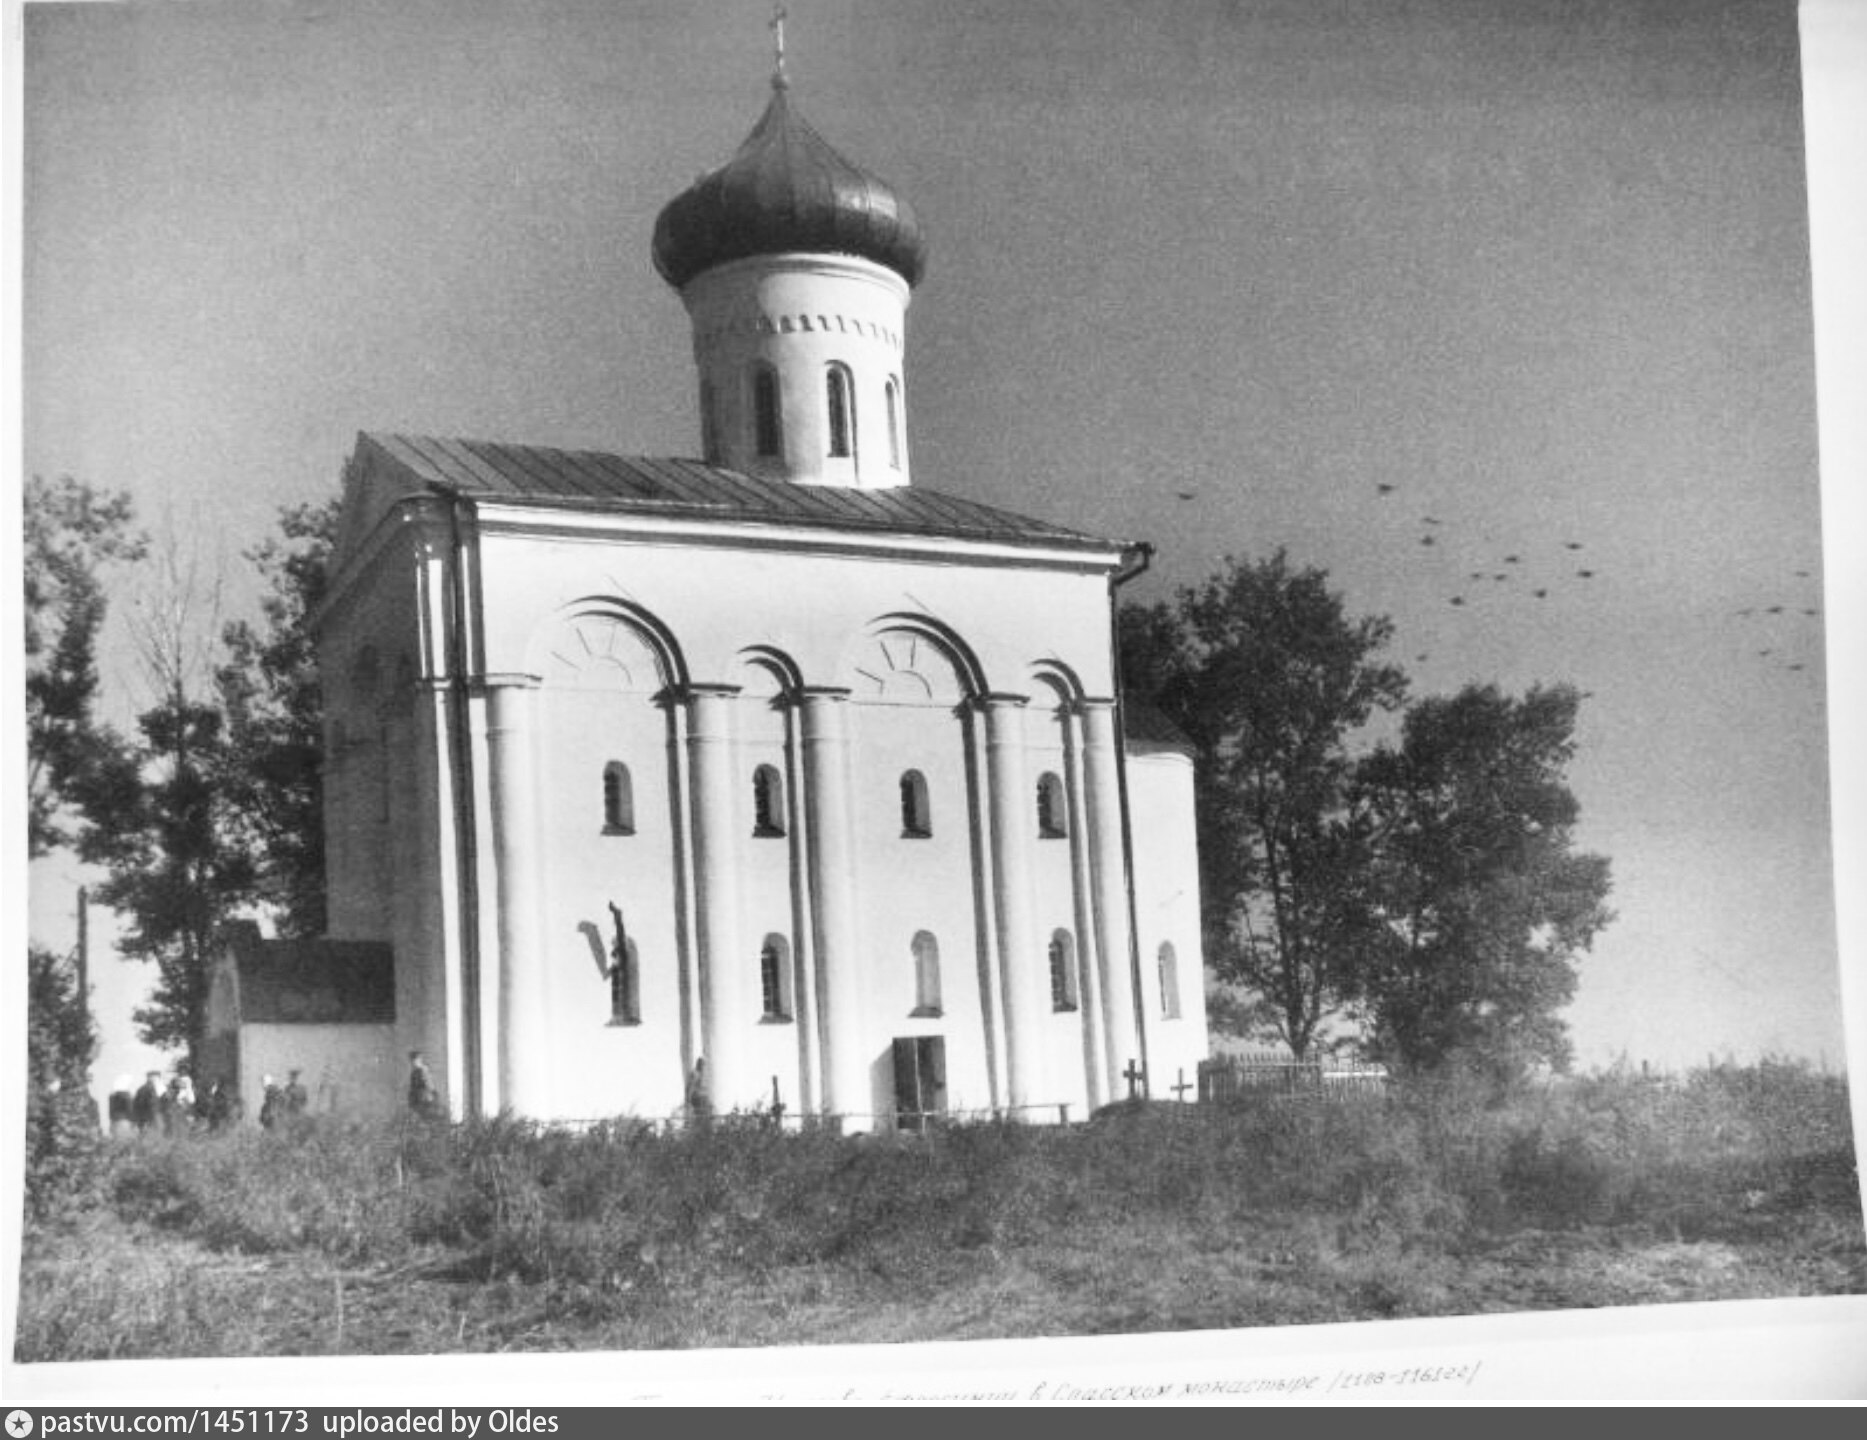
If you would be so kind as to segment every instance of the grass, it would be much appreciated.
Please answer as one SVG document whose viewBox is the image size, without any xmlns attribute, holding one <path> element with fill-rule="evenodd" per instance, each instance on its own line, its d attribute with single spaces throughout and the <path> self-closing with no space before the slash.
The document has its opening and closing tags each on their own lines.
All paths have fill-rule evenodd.
<svg viewBox="0 0 1867 1440">
<path fill-rule="evenodd" d="M 286 1137 L 259 1133 L 122 1142 L 66 1157 L 27 1227 L 16 1354 L 18 1360 L 740 1346 L 1108 1333 L 1867 1291 L 1867 1262 L 1844 1081 L 1791 1063 L 1707 1069 L 1666 1085 L 1619 1073 L 1553 1082 L 1500 1098 L 1457 1083 L 1412 1086 L 1353 1102 L 1116 1109 L 1084 1127 L 957 1126 L 923 1137 L 783 1133 L 724 1122 L 705 1132 L 666 1136 L 626 1121 L 575 1135 L 508 1120 L 469 1126 L 312 1127 Z"/>
</svg>

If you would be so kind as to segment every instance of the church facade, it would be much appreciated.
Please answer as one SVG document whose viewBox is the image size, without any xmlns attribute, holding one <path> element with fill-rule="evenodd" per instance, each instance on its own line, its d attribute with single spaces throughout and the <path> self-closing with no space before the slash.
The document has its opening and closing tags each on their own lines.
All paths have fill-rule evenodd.
<svg viewBox="0 0 1867 1440">
<path fill-rule="evenodd" d="M 326 800 L 332 938 L 391 947 L 397 1047 L 423 1051 L 451 1112 L 561 1119 L 678 1115 L 702 1094 L 711 1108 L 832 1117 L 848 1129 L 917 1126 L 937 1113 L 1074 1119 L 1143 1085 L 1161 1099 L 1207 1055 L 1190 757 L 1171 735 L 1122 713 L 1112 619 L 1120 585 L 1146 565 L 1147 550 L 910 484 L 904 327 L 926 251 L 906 201 L 835 152 L 802 120 L 780 75 L 768 109 L 738 153 L 663 209 L 653 259 L 690 313 L 701 419 L 701 459 L 636 457 L 434 437 L 363 434 L 351 458 L 319 645 L 328 714 Z"/>
</svg>

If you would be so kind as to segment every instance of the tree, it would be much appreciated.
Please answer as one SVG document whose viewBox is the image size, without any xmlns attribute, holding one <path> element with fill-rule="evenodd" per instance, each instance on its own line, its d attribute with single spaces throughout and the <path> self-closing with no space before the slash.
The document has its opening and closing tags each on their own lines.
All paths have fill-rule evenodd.
<svg viewBox="0 0 1867 1440">
<path fill-rule="evenodd" d="M 1378 1055 L 1400 1070 L 1419 1072 L 1460 1064 L 1509 1080 L 1539 1061 L 1563 1069 L 1571 1057 L 1566 1027 L 1558 1013 L 1574 993 L 1576 956 L 1613 917 L 1605 904 L 1611 885 L 1608 859 L 1572 849 L 1579 804 L 1565 782 L 1580 698 L 1572 686 L 1533 687 L 1517 700 L 1490 686 L 1469 686 L 1453 696 L 1426 699 L 1407 710 L 1398 746 L 1380 746 L 1357 766 L 1353 790 L 1372 830 L 1376 862 L 1367 887 L 1382 924 L 1359 954 L 1354 996 Z"/>
<path fill-rule="evenodd" d="M 147 547 L 144 537 L 133 528 L 133 507 L 127 494 L 101 492 L 66 475 L 50 483 L 34 475 L 24 489 L 24 556 L 29 855 L 43 856 L 72 838 L 65 816 L 74 789 L 112 741 L 93 715 L 98 691 L 96 648 L 108 607 L 102 577 L 108 566 L 141 560 Z"/>
<path fill-rule="evenodd" d="M 33 944 L 28 954 L 28 1068 L 25 1189 L 29 1212 L 39 1218 L 49 1213 L 84 1177 L 99 1131 L 98 1115 L 88 1090 L 97 1041 L 91 1013 L 69 958 Z"/>
<path fill-rule="evenodd" d="M 1221 995 L 1213 1016 L 1278 1036 L 1299 1059 L 1325 1038 L 1327 1022 L 1345 1000 L 1350 958 L 1370 920 L 1364 891 L 1372 832 L 1348 804 L 1349 738 L 1378 712 L 1396 708 L 1405 697 L 1405 675 L 1376 658 L 1393 633 L 1385 617 L 1350 618 L 1321 569 L 1294 569 L 1282 550 L 1255 564 L 1232 558 L 1199 588 L 1182 588 L 1173 604 L 1125 608 L 1120 619 L 1125 691 L 1158 706 L 1188 734 L 1196 751 L 1196 792 L 1206 955 L 1219 980 L 1250 997 L 1242 1009 Z"/>
<path fill-rule="evenodd" d="M 203 1037 L 209 968 L 221 923 L 255 896 L 254 863 L 238 842 L 231 805 L 233 770 L 223 713 L 204 692 L 218 593 L 218 577 L 204 583 L 195 565 L 182 563 L 172 545 L 159 556 L 157 585 L 136 611 L 136 632 L 155 701 L 138 716 L 133 738 L 109 736 L 73 792 L 85 822 L 76 839 L 79 856 L 108 870 L 95 897 L 128 919 L 118 947 L 125 958 L 155 962 L 160 972 L 149 1003 L 134 1013 L 145 1042 L 163 1048 L 187 1047 L 192 1059 Z"/>
<path fill-rule="evenodd" d="M 258 862 L 257 893 L 277 914 L 282 935 L 315 937 L 326 929 L 326 887 L 322 803 L 322 697 L 311 618 L 326 594 L 328 561 L 334 544 L 339 496 L 320 504 L 288 507 L 280 513 L 280 532 L 246 554 L 269 585 L 261 601 L 262 625 L 237 620 L 222 631 L 227 657 L 216 673 L 216 684 L 226 716 L 229 753 L 229 802 L 240 839 Z"/>
</svg>

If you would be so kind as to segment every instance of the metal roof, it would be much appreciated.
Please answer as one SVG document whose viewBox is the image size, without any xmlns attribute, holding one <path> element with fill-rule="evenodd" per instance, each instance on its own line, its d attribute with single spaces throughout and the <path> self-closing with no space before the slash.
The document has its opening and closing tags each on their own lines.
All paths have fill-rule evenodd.
<svg viewBox="0 0 1867 1440">
<path fill-rule="evenodd" d="M 891 186 L 838 154 L 796 111 L 780 78 L 766 112 L 732 158 L 671 201 L 657 218 L 652 255 L 658 272 L 678 289 L 705 270 L 734 259 L 793 251 L 861 256 L 894 270 L 911 286 L 920 280 L 926 265 L 926 244 L 914 210 Z"/>
<path fill-rule="evenodd" d="M 358 459 L 372 451 L 404 472 L 410 489 L 438 487 L 476 498 L 581 510 L 999 541 L 1107 551 L 1122 548 L 1123 542 L 1088 534 L 919 487 L 866 490 L 757 478 L 689 459 L 640 457 L 401 434 L 365 433 L 359 436 Z"/>
<path fill-rule="evenodd" d="M 394 1024 L 395 1016 L 393 949 L 387 943 L 320 939 L 260 940 L 256 934 L 236 936 L 231 947 L 238 974 L 241 1023 L 330 1024 Z"/>
</svg>

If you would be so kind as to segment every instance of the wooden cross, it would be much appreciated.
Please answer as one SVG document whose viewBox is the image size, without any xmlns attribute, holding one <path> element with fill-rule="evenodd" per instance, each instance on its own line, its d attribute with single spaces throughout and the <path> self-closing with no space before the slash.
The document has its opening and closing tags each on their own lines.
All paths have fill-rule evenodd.
<svg viewBox="0 0 1867 1440">
<path fill-rule="evenodd" d="M 1128 1098 L 1132 1100 L 1140 1097 L 1139 1086 L 1145 1078 L 1145 1072 L 1139 1068 L 1136 1062 L 1131 1058 L 1126 1069 L 1122 1073 L 1128 1084 Z"/>
<path fill-rule="evenodd" d="M 1184 1101 L 1185 1092 L 1198 1088 L 1193 1084 L 1185 1081 L 1183 1067 L 1177 1071 L 1178 1083 L 1169 1087 L 1179 1100 Z"/>
<path fill-rule="evenodd" d="M 780 1094 L 778 1076 L 772 1075 L 772 1102 L 770 1111 L 771 1123 L 775 1128 L 782 1126 L 782 1118 L 786 1110 Z"/>
</svg>

